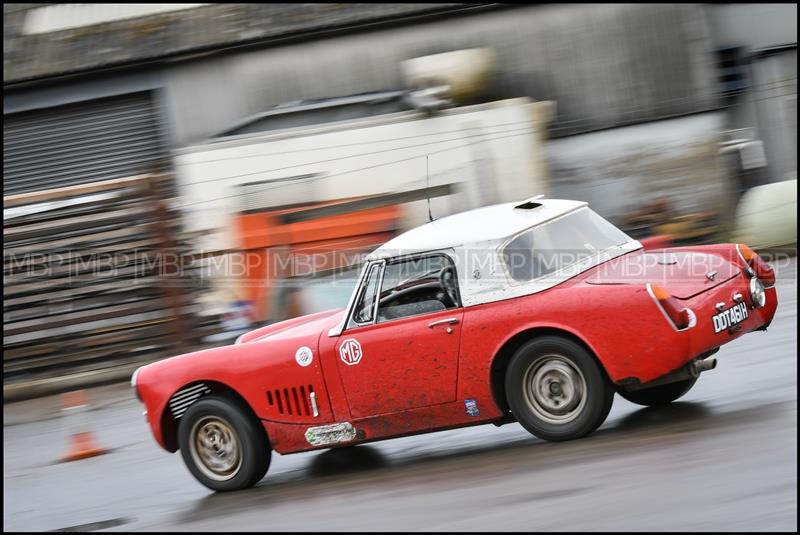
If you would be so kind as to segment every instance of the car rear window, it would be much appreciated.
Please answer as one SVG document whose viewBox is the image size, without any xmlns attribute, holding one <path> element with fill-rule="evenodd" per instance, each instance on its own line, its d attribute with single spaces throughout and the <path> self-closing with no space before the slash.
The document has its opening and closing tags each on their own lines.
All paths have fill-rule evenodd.
<svg viewBox="0 0 800 535">
<path fill-rule="evenodd" d="M 572 213 L 523 232 L 512 239 L 502 250 L 503 259 L 507 266 L 510 276 L 516 281 L 527 281 L 539 278 L 580 261 L 593 257 L 609 248 L 629 242 L 631 238 L 612 224 L 588 208 L 582 208 Z"/>
</svg>

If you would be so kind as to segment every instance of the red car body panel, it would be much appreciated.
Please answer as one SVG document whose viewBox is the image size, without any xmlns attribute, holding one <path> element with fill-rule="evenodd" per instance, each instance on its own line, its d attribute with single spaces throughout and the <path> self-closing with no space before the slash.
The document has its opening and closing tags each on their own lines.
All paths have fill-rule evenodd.
<svg viewBox="0 0 800 535">
<path fill-rule="evenodd" d="M 348 330 L 338 338 L 333 355 L 342 381 L 350 412 L 350 418 L 357 419 L 377 414 L 385 414 L 432 406 L 457 401 L 456 389 L 459 359 L 459 342 L 462 331 L 462 322 L 451 325 L 442 324 L 429 329 L 429 323 L 448 318 L 461 319 L 464 314 L 463 308 L 403 318 L 391 322 L 391 328 L 387 328 L 388 323 L 381 323 Z M 336 358 L 342 345 L 353 339 L 358 339 L 362 352 L 370 358 L 364 358 L 356 365 L 346 364 L 341 358 Z M 448 326 L 452 332 L 444 334 Z"/>
<path fill-rule="evenodd" d="M 219 383 L 232 389 L 245 400 L 259 419 L 280 422 L 329 422 L 333 421 L 332 405 L 328 401 L 320 360 L 316 358 L 308 367 L 300 367 L 295 362 L 295 351 L 302 346 L 312 347 L 316 353 L 320 334 L 336 324 L 342 312 L 337 310 L 320 313 L 272 325 L 260 330 L 260 336 L 251 337 L 251 342 L 210 349 L 166 359 L 141 368 L 137 378 L 137 389 L 146 406 L 148 420 L 158 443 L 173 452 L 177 445 L 163 434 L 163 419 L 169 398 L 188 385 L 205 382 Z M 288 404 L 278 404 L 275 397 L 273 405 L 269 406 L 267 393 L 286 389 L 292 403 L 291 388 L 312 385 L 319 402 L 319 416 L 314 418 L 293 407 Z"/>
<path fill-rule="evenodd" d="M 534 294 L 348 329 L 333 338 L 327 332 L 342 321 L 343 311 L 326 311 L 264 327 L 242 337 L 240 343 L 171 358 L 140 368 L 136 387 L 146 406 L 148 421 L 159 444 L 172 452 L 177 448 L 167 409 L 170 398 L 186 386 L 202 382 L 219 383 L 239 394 L 262 422 L 273 448 L 280 453 L 291 453 L 327 447 L 310 444 L 304 435 L 309 427 L 349 421 L 358 432 L 354 443 L 495 421 L 508 416 L 492 383 L 492 361 L 515 336 L 541 329 L 558 330 L 582 342 L 596 356 L 611 381 L 620 384 L 652 381 L 687 364 L 693 359 L 743 335 L 770 324 L 778 305 L 775 288 L 768 288 L 766 306 L 757 309 L 751 304 L 747 266 L 733 244 L 634 251 L 605 262 L 549 289 Z M 669 322 L 647 288 L 647 282 L 661 285 L 696 315 L 696 325 L 680 332 Z M 712 319 L 718 303 L 732 304 L 735 293 L 743 295 L 750 314 L 736 329 L 715 333 Z M 706 271 L 694 273 L 680 263 L 693 255 L 716 273 L 710 278 Z M 309 366 L 299 366 L 294 357 L 301 346 L 312 349 L 314 357 Z M 314 417 L 307 396 L 313 389 L 320 414 Z M 341 353 L 349 340 L 357 340 L 360 349 Z M 465 400 L 473 400 L 477 411 L 465 411 Z M 429 324 L 456 317 L 458 323 Z M 359 362 L 347 364 L 345 357 Z"/>
</svg>

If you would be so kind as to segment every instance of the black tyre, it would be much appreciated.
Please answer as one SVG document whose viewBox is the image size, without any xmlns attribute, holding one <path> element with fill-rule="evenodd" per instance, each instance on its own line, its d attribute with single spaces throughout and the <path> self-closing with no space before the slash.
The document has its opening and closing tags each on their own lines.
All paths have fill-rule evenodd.
<svg viewBox="0 0 800 535">
<path fill-rule="evenodd" d="M 650 406 L 664 405 L 672 402 L 678 399 L 684 395 L 693 387 L 698 378 L 692 378 L 686 380 L 635 391 L 627 392 L 620 389 L 618 393 L 626 400 L 639 405 Z"/>
<path fill-rule="evenodd" d="M 507 400 L 512 412 L 522 426 L 537 437 L 551 441 L 563 441 L 582 437 L 594 431 L 604 422 L 612 406 L 614 392 L 604 372 L 590 354 L 580 345 L 570 340 L 555 336 L 545 336 L 531 340 L 518 349 L 512 358 L 506 371 L 505 383 Z"/>
<path fill-rule="evenodd" d="M 178 431 L 179 445 L 184 462 L 191 473 L 201 483 L 214 491 L 230 491 L 251 487 L 263 478 L 270 464 L 271 448 L 265 432 L 256 421 L 237 404 L 223 397 L 211 395 L 200 399 L 189 408 L 180 420 Z"/>
</svg>

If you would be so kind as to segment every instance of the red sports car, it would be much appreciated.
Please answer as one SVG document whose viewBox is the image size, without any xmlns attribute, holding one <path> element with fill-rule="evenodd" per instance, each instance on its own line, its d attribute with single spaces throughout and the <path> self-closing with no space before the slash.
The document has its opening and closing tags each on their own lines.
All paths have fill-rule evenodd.
<svg viewBox="0 0 800 535">
<path fill-rule="evenodd" d="M 693 386 L 701 372 L 715 368 L 714 354 L 724 344 L 753 330 L 766 330 L 777 309 L 774 270 L 743 243 L 644 250 L 641 245 L 591 210 L 584 202 L 535 198 L 523 202 L 490 206 L 436 220 L 398 236 L 369 255 L 346 308 L 312 314 L 263 327 L 243 335 L 232 345 L 185 354 L 141 367 L 133 374 L 132 383 L 158 444 L 172 453 L 179 449 L 189 470 L 204 486 L 220 491 L 254 486 L 267 472 L 273 450 L 283 454 L 341 446 L 471 425 L 517 421 L 531 433 L 546 440 L 559 441 L 582 437 L 600 427 L 609 413 L 615 394 L 641 405 L 666 404 L 679 398 Z"/>
</svg>

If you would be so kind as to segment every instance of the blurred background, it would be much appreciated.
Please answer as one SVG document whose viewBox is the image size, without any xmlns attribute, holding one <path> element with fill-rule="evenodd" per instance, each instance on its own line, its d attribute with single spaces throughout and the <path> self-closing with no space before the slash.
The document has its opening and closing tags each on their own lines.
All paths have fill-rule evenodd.
<svg viewBox="0 0 800 535">
<path fill-rule="evenodd" d="M 796 251 L 797 83 L 797 4 L 508 5 L 497 4 L 230 4 L 4 4 L 4 345 L 4 402 L 127 379 L 138 365 L 174 355 L 231 342 L 248 329 L 302 314 L 346 305 L 361 256 L 398 234 L 428 220 L 428 205 L 435 218 L 484 205 L 542 195 L 588 201 L 593 209 L 645 244 L 743 242 L 773 258 L 791 258 Z"/>
<path fill-rule="evenodd" d="M 676 5 L 316 4 L 12 4 L 4 6 L 4 398 L 12 384 L 74 375 L 99 380 L 128 376 L 139 363 L 231 340 L 247 328 L 346 304 L 359 256 L 427 219 L 427 197 L 434 217 L 536 195 L 583 200 L 637 239 L 661 235 L 676 243 L 741 240 L 755 247 L 786 247 L 796 241 L 796 5 L 742 4 Z"/>
</svg>

